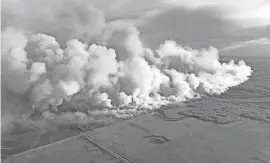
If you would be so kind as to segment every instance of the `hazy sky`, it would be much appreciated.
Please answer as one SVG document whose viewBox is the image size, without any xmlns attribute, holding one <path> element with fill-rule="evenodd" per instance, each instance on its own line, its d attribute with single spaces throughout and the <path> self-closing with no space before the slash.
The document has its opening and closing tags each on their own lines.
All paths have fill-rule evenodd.
<svg viewBox="0 0 270 163">
<path fill-rule="evenodd" d="M 200 48 L 212 45 L 220 49 L 233 50 L 246 47 L 246 46 L 235 46 L 239 41 L 241 45 L 246 42 L 259 40 L 260 44 L 256 44 L 256 47 L 264 46 L 269 47 L 269 42 L 264 43 L 270 36 L 270 0 L 109 0 L 85 0 L 85 3 L 90 3 L 100 9 L 104 14 L 107 20 L 107 22 L 120 19 L 135 24 L 141 33 L 140 35 L 143 41 L 148 47 L 155 48 L 161 44 L 164 40 L 169 39 L 175 40 L 180 44 L 193 46 L 195 48 Z M 31 0 L 3 0 L 3 2 L 8 3 L 22 1 L 33 1 Z M 228 46 L 234 46 L 233 48 L 226 48 Z M 5 25 L 5 20 L 1 22 Z"/>
<path fill-rule="evenodd" d="M 149 46 L 156 47 L 165 39 L 172 39 L 177 41 L 181 44 L 197 47 L 203 47 L 212 45 L 221 48 L 228 46 L 233 46 L 236 48 L 227 48 L 227 50 L 234 50 L 238 48 L 243 48 L 247 46 L 235 46 L 238 42 L 242 45 L 245 42 L 256 41 L 260 42 L 254 46 L 269 48 L 269 41 L 266 40 L 270 37 L 270 0 L 147 0 L 115 0 L 109 5 L 104 2 L 99 0 L 98 6 L 102 6 L 106 14 L 108 19 L 125 19 L 126 21 L 130 21 L 136 24 L 141 32 L 141 35 L 145 43 Z"/>
</svg>

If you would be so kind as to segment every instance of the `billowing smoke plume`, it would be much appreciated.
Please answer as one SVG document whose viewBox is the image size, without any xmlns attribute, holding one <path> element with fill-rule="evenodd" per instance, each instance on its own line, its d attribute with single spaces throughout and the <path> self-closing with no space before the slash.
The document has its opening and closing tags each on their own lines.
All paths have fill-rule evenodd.
<svg viewBox="0 0 270 163">
<path fill-rule="evenodd" d="M 4 115 L 9 116 L 15 114 L 20 115 L 37 111 L 42 113 L 45 118 L 54 118 L 58 115 L 72 119 L 77 118 L 78 121 L 93 120 L 97 117 L 130 117 L 141 112 L 173 102 L 179 102 L 200 97 L 207 94 L 219 94 L 246 81 L 252 73 L 251 69 L 243 60 L 235 64 L 233 60 L 228 63 L 219 62 L 218 50 L 212 46 L 207 49 L 197 50 L 179 45 L 175 41 L 167 40 L 156 50 L 147 49 L 140 40 L 139 33 L 135 26 L 119 21 L 106 23 L 102 12 L 84 1 L 68 1 L 60 0 L 51 2 L 36 0 L 26 0 L 17 2 L 6 2 L 3 6 L 4 19 L 2 35 L 2 70 L 1 74 L 2 78 L 2 110 Z"/>
</svg>

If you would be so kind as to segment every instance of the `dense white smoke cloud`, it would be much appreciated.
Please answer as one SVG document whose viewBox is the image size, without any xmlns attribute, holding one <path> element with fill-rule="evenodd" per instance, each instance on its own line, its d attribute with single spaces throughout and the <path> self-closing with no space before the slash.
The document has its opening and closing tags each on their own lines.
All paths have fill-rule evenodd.
<svg viewBox="0 0 270 163">
<path fill-rule="evenodd" d="M 77 1 L 75 5 L 68 4 L 76 2 L 66 1 L 52 1 L 50 12 L 37 12 L 33 14 L 28 13 L 29 6 L 35 8 L 34 3 L 30 0 L 18 5 L 20 13 L 24 8 L 26 17 L 6 20 L 2 35 L 2 85 L 2 108 L 4 115 L 19 114 L 36 111 L 42 112 L 44 117 L 53 119 L 57 115 L 78 121 L 93 120 L 97 117 L 130 117 L 141 112 L 173 102 L 179 102 L 199 97 L 206 94 L 221 94 L 231 87 L 236 86 L 246 81 L 252 73 L 251 69 L 244 61 L 224 63 L 219 62 L 218 50 L 212 46 L 207 49 L 195 50 L 189 47 L 184 47 L 171 40 L 166 41 L 155 51 L 144 47 L 140 39 L 138 30 L 133 26 L 120 21 L 105 23 L 104 17 L 99 10 L 89 5 L 84 1 Z M 102 43 L 89 43 L 89 40 L 100 40 Z M 17 23 L 26 18 L 29 22 L 23 24 Z M 52 14 L 52 19 L 47 17 L 43 18 L 44 14 Z M 58 4 L 66 3 L 67 8 L 62 8 Z M 61 17 L 63 13 L 68 13 L 64 21 Z M 76 9 L 83 4 L 83 9 Z M 6 6 L 5 11 L 12 8 Z M 83 19 L 85 18 L 85 22 L 77 21 Z M 12 13 L 16 17 L 16 12 Z M 60 20 L 60 24 L 56 23 Z"/>
</svg>

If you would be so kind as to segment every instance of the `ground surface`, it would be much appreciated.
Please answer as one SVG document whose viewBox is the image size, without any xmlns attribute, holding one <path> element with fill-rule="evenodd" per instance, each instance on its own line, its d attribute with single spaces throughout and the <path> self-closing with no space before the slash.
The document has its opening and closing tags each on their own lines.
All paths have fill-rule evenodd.
<svg viewBox="0 0 270 163">
<path fill-rule="evenodd" d="M 219 124 L 193 118 L 187 116 L 183 114 L 188 110 L 197 109 L 191 106 L 178 105 L 180 106 L 170 106 L 164 111 L 158 111 L 151 114 L 143 115 L 94 130 L 92 134 L 110 148 L 120 153 L 134 162 L 139 163 L 174 163 L 178 162 L 185 163 L 270 163 L 270 123 L 247 119 L 230 123 Z M 4 161 L 6 163 L 50 163 L 54 162 L 61 163 L 70 163 L 109 162 L 120 162 L 105 151 L 101 149 L 85 139 L 81 136 L 76 136 L 70 139 L 32 151 L 20 154 Z"/>
</svg>

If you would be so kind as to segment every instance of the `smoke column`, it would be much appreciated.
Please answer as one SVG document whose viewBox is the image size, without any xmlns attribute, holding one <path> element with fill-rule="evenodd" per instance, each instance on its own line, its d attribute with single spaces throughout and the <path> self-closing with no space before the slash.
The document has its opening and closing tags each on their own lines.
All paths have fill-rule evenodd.
<svg viewBox="0 0 270 163">
<path fill-rule="evenodd" d="M 200 97 L 206 95 L 221 94 L 230 88 L 247 81 L 252 73 L 251 67 L 247 66 L 244 61 L 224 63 L 219 62 L 218 50 L 212 46 L 206 49 L 196 50 L 189 47 L 184 47 L 171 40 L 165 41 L 158 49 L 154 50 L 145 47 L 140 39 L 140 34 L 136 27 L 121 21 L 106 22 L 102 12 L 84 0 L 71 1 L 67 0 L 51 0 L 47 1 L 37 0 L 2 1 L 2 11 L 3 15 L 1 59 L 2 69 L 1 75 L 2 79 L 1 85 L 2 117 L 2 127 L 4 131 L 9 123 L 18 116 L 30 114 L 34 112 L 40 112 L 44 118 L 71 119 L 78 121 L 89 121 L 104 117 L 121 118 L 131 117 L 142 112 L 173 102 L 179 102 Z"/>
</svg>

